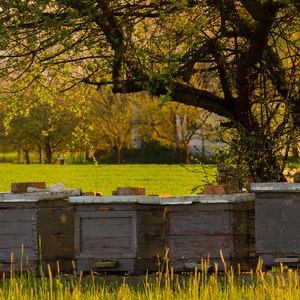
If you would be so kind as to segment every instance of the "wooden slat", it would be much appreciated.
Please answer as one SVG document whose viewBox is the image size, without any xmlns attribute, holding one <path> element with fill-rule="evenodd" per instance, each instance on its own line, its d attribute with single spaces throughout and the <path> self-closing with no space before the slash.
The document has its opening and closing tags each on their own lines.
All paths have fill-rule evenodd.
<svg viewBox="0 0 300 300">
<path fill-rule="evenodd" d="M 11 271 L 15 272 L 19 272 L 21 268 L 21 263 L 19 262 L 12 264 L 9 262 L 7 263 L 2 263 L 0 270 L 1 274 L 5 273 L 10 274 Z M 22 268 L 23 272 L 27 271 L 31 271 L 36 269 L 38 265 L 36 259 L 32 260 L 27 260 L 26 262 L 22 263 Z"/>
<path fill-rule="evenodd" d="M 133 225 L 132 218 L 126 217 L 128 218 L 107 218 L 95 219 L 97 218 L 89 219 L 81 219 L 81 239 L 89 238 L 100 239 L 113 237 L 115 240 L 119 237 L 131 237 L 133 230 Z"/>
<path fill-rule="evenodd" d="M 88 217 L 90 213 L 92 217 L 94 213 L 96 215 L 99 211 L 103 211 L 103 207 L 104 208 L 108 211 L 117 211 L 115 212 L 126 211 L 131 212 L 136 210 L 137 204 L 127 203 L 118 204 L 114 203 L 103 203 L 105 204 L 97 203 L 85 203 L 83 204 L 78 204 L 74 205 L 74 208 L 76 212 L 80 214 L 81 217 Z"/>
<path fill-rule="evenodd" d="M 138 258 L 135 262 L 135 273 L 145 274 L 147 272 L 149 273 L 161 271 L 161 266 L 159 261 L 156 256 L 156 258 L 154 259 L 147 259 L 149 258 L 140 259 Z M 161 255 L 160 257 L 162 257 Z"/>
<path fill-rule="evenodd" d="M 19 203 L 20 204 L 2 203 L 2 207 L 0 207 L 0 261 L 10 262 L 11 258 L 11 253 L 14 253 L 14 260 L 17 264 L 21 259 L 22 246 L 23 248 L 23 260 L 33 260 L 38 259 L 37 231 L 36 214 L 36 204 L 33 208 L 31 203 L 30 205 Z"/>
<path fill-rule="evenodd" d="M 31 222 L 35 220 L 36 218 L 36 214 L 37 210 L 35 209 L 28 209 L 20 207 L 19 209 L 9 208 L 1 208 L 0 206 L 0 221 L 3 222 L 9 222 L 7 223 L 14 222 L 19 222 L 17 221 L 24 222 Z M 0 230 L 1 232 L 1 227 Z"/>
<path fill-rule="evenodd" d="M 189 205 L 171 205 L 167 206 L 167 210 L 170 212 L 214 212 L 212 211 L 219 212 L 228 211 L 232 209 L 232 203 L 216 203 L 210 202 L 212 203 L 193 203 Z"/>
<path fill-rule="evenodd" d="M 206 234 L 227 234 L 231 233 L 231 229 L 229 221 L 229 212 L 227 211 L 217 213 L 213 212 L 208 212 L 204 213 L 196 212 L 177 212 L 175 213 L 169 212 L 168 217 L 169 222 L 169 226 L 168 235 L 179 235 L 186 236 Z"/>
<path fill-rule="evenodd" d="M 212 257 L 220 257 L 220 249 L 223 253 L 224 257 L 230 257 L 231 252 L 233 251 L 231 241 L 231 235 L 200 235 L 196 236 L 187 237 L 181 236 L 169 237 L 168 241 L 168 245 L 170 250 L 169 254 L 171 258 L 176 258 L 180 259 L 185 258 L 204 258 L 209 255 Z"/>
<path fill-rule="evenodd" d="M 11 260 L 12 254 L 13 252 L 13 258 L 15 262 L 19 262 L 22 259 L 25 265 L 27 259 L 33 260 L 38 259 L 38 251 L 37 247 L 24 246 L 22 251 L 22 245 L 16 245 L 16 247 L 6 248 L 0 248 L 0 262 L 10 262 Z M 1 272 L 1 267 L 0 270 Z"/>
<path fill-rule="evenodd" d="M 27 247 L 32 247 L 33 245 L 33 238 L 32 234 L 20 234 L 22 235 L 15 233 L 17 234 L 9 235 L 11 234 L 6 235 L 2 235 L 0 236 L 1 240 L 0 245 L 0 249 L 13 249 L 11 248 L 17 249 L 21 249 L 21 246 L 22 244 Z"/>
<path fill-rule="evenodd" d="M 115 239 L 106 239 L 101 242 L 101 244 L 94 240 L 86 240 L 82 241 L 81 253 L 80 253 L 79 257 L 88 257 L 101 259 L 103 258 L 107 258 L 111 259 L 116 258 L 132 258 L 136 257 L 135 248 L 132 241 L 127 238 L 121 238 Z"/>
<path fill-rule="evenodd" d="M 0 244 L 4 242 L 2 236 L 10 235 L 15 236 L 13 235 L 20 236 L 25 235 L 32 232 L 32 229 L 33 221 L 29 222 L 30 221 L 23 222 L 25 221 L 16 220 L 18 221 L 4 221 L 4 223 L 1 219 L 0 224 L 0 237 L 1 239 Z"/>
<path fill-rule="evenodd" d="M 157 257 L 164 257 L 166 249 L 166 222 L 165 207 L 161 206 L 149 205 L 142 205 L 137 212 L 137 261 L 136 270 L 144 272 L 149 269 L 158 271 L 157 262 Z"/>
</svg>

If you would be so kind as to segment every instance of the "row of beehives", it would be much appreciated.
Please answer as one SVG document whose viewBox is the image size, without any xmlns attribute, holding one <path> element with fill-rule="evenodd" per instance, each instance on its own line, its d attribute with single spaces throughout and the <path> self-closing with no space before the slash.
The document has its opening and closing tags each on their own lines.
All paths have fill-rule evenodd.
<svg viewBox="0 0 300 300">
<path fill-rule="evenodd" d="M 300 254 L 300 237 L 297 229 L 299 222 L 300 186 L 296 184 L 283 185 L 277 188 L 268 184 L 256 184 L 253 189 L 254 193 L 250 194 L 216 195 L 204 195 L 184 197 L 132 196 L 113 196 L 109 197 L 91 196 L 77 196 L 81 193 L 62 194 L 57 193 L 53 196 L 44 193 L 10 194 L 0 194 L 0 271 L 18 270 L 21 263 L 23 268 L 35 268 L 40 264 L 56 268 L 58 262 L 62 271 L 73 271 L 74 265 L 77 271 L 104 271 L 138 273 L 149 271 L 159 271 L 166 262 L 177 271 L 186 271 L 201 267 L 202 260 L 207 260 L 212 269 L 217 263 L 221 271 L 224 262 L 235 267 L 238 263 L 245 270 L 255 267 L 259 256 L 264 260 L 266 266 L 281 262 L 297 264 Z"/>
</svg>

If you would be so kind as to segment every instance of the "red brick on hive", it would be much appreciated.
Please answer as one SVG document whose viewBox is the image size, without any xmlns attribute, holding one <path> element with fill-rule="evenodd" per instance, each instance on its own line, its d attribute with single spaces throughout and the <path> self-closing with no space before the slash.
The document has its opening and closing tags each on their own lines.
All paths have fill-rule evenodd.
<svg viewBox="0 0 300 300">
<path fill-rule="evenodd" d="M 223 185 L 208 185 L 204 186 L 204 194 L 207 195 L 222 194 L 226 194 L 226 190 L 225 185 L 221 184 Z"/>
<path fill-rule="evenodd" d="M 119 187 L 118 189 L 117 187 L 117 190 L 115 194 L 119 196 L 134 195 L 145 195 L 145 188 L 139 188 L 129 187 L 123 188 Z"/>
<path fill-rule="evenodd" d="M 46 189 L 46 183 L 44 182 L 19 182 L 17 183 L 11 183 L 11 192 L 14 193 L 26 193 L 28 187 L 32 187 L 40 189 Z"/>
</svg>

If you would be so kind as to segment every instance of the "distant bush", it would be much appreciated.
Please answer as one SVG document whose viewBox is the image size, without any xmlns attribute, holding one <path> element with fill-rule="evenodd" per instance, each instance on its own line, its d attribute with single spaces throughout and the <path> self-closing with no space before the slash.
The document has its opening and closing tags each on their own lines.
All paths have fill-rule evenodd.
<svg viewBox="0 0 300 300">
<path fill-rule="evenodd" d="M 184 163 L 184 158 L 182 154 L 175 149 L 162 146 L 155 143 L 151 143 L 139 149 L 124 149 L 121 151 L 122 163 L 129 164 L 177 164 Z M 98 161 L 101 163 L 115 163 L 115 157 L 113 152 Z"/>
</svg>

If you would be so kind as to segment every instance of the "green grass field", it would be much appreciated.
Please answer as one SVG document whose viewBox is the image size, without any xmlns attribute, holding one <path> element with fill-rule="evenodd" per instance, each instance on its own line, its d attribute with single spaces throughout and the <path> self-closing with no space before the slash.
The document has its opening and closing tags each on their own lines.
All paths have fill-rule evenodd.
<svg viewBox="0 0 300 300">
<path fill-rule="evenodd" d="M 103 196 L 108 196 L 119 187 L 135 187 L 146 188 L 146 195 L 161 194 L 170 194 L 174 196 L 191 195 L 195 187 L 200 186 L 199 193 L 204 184 L 215 181 L 216 166 L 212 165 L 207 165 L 204 167 L 197 165 L 184 166 L 178 165 L 81 165 L 69 164 L 61 165 L 19 164 L 2 163 L 0 166 L 0 192 L 10 191 L 10 185 L 14 182 L 30 182 L 39 181 L 46 182 L 47 186 L 60 182 L 64 184 L 67 188 L 80 188 L 85 192 L 101 192 Z"/>
</svg>

